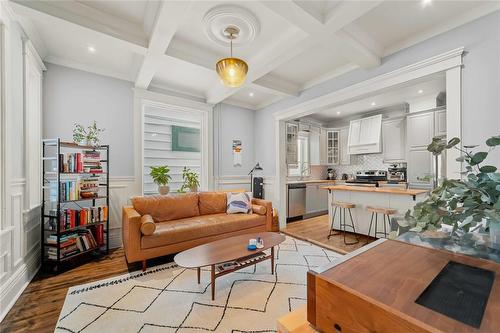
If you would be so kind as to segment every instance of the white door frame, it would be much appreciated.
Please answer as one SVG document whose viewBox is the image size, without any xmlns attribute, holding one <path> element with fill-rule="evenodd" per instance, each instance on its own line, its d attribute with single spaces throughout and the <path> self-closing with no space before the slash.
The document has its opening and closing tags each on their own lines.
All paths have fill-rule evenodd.
<svg viewBox="0 0 500 333">
<path fill-rule="evenodd" d="M 280 223 L 280 228 L 284 228 L 286 224 L 286 204 L 287 200 L 286 185 L 286 173 L 284 121 L 312 114 L 321 108 L 355 99 L 364 97 L 385 89 L 434 74 L 444 72 L 446 76 L 447 102 L 447 139 L 454 137 L 462 138 L 461 96 L 462 80 L 461 74 L 462 70 L 462 56 L 464 52 L 464 46 L 427 59 L 372 78 L 292 106 L 274 114 L 275 131 L 276 165 L 276 178 L 275 191 L 279 209 Z M 461 167 L 455 160 L 459 155 L 459 151 L 451 150 L 447 153 L 447 175 L 460 175 Z"/>
<path fill-rule="evenodd" d="M 144 168 L 143 149 L 143 131 L 144 107 L 149 106 L 156 106 L 160 108 L 163 106 L 170 105 L 176 106 L 177 109 L 200 113 L 202 117 L 202 121 L 200 134 L 202 143 L 201 153 L 202 159 L 202 170 L 204 170 L 201 176 L 202 190 L 213 189 L 213 169 L 213 107 L 212 105 L 172 96 L 148 91 L 143 89 L 134 88 L 134 157 L 135 161 L 134 166 L 134 195 L 143 195 L 143 172 Z"/>
</svg>

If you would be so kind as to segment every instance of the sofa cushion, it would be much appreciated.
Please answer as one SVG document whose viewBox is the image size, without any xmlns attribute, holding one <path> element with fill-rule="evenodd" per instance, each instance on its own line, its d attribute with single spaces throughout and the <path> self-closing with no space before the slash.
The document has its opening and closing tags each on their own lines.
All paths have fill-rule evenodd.
<svg viewBox="0 0 500 333">
<path fill-rule="evenodd" d="M 199 207 L 200 215 L 206 215 L 222 213 L 226 212 L 226 206 L 227 198 L 226 193 L 220 192 L 198 192 L 199 200 Z"/>
<path fill-rule="evenodd" d="M 264 206 L 252 204 L 252 209 L 253 213 L 254 213 L 261 215 L 266 215 L 267 211 L 267 208 Z"/>
<path fill-rule="evenodd" d="M 233 193 L 229 192 L 231 193 L 227 193 L 227 207 L 226 212 L 229 214 L 233 214 L 242 213 L 247 214 L 252 213 L 251 194 L 250 192 L 238 193 Z"/>
<path fill-rule="evenodd" d="M 136 211 L 141 215 L 150 214 L 155 222 L 162 221 L 167 221 L 191 217 L 197 216 L 199 215 L 198 202 L 198 195 L 195 193 L 189 193 L 185 194 L 172 196 L 168 195 L 146 196 L 132 198 L 132 203 Z"/>
<path fill-rule="evenodd" d="M 156 228 L 156 225 L 153 219 L 150 215 L 146 214 L 141 217 L 141 224 L 140 229 L 142 234 L 145 235 L 149 235 L 153 234 Z"/>
<path fill-rule="evenodd" d="M 266 217 L 261 215 L 253 214 L 227 214 L 223 213 L 219 214 L 205 215 L 171 221 L 157 223 L 155 232 L 151 235 L 141 237 L 141 248 L 144 249 L 159 247 L 191 240 L 210 236 L 222 234 L 265 225 L 266 221 Z"/>
</svg>

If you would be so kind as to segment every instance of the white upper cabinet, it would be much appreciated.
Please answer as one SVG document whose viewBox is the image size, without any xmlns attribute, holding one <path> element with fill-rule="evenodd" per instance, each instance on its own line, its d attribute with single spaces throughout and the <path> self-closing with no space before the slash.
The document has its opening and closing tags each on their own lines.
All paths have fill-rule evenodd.
<svg viewBox="0 0 500 333">
<path fill-rule="evenodd" d="M 338 165 L 339 163 L 339 131 L 335 130 L 328 130 L 327 133 L 327 164 L 330 165 Z"/>
<path fill-rule="evenodd" d="M 312 127 L 309 133 L 310 156 L 310 164 L 313 165 L 320 165 L 321 163 L 321 158 L 320 154 L 321 150 L 320 144 L 321 128 Z"/>
<path fill-rule="evenodd" d="M 348 143 L 349 127 L 344 127 L 339 130 L 340 155 L 340 164 L 343 165 L 350 165 L 350 156 L 348 152 Z"/>
<path fill-rule="evenodd" d="M 435 136 L 446 136 L 446 110 L 440 110 L 435 112 Z"/>
<path fill-rule="evenodd" d="M 395 119 L 382 122 L 382 137 L 384 161 L 386 163 L 406 162 L 405 152 L 406 150 L 406 133 L 405 126 L 406 122 L 404 118 Z"/>
<path fill-rule="evenodd" d="M 348 140 L 348 154 L 381 153 L 381 127 L 382 115 L 378 115 L 356 120 L 350 122 Z"/>
<path fill-rule="evenodd" d="M 434 112 L 428 112 L 424 113 L 420 113 L 415 115 L 407 115 L 407 141 L 409 148 L 426 148 L 431 142 L 434 136 Z"/>
<path fill-rule="evenodd" d="M 327 130 L 323 128 L 321 128 L 320 135 L 319 147 L 320 149 L 320 164 L 323 165 L 327 165 Z"/>
<path fill-rule="evenodd" d="M 298 164 L 298 124 L 286 123 L 286 161 L 287 165 L 294 165 Z"/>
</svg>

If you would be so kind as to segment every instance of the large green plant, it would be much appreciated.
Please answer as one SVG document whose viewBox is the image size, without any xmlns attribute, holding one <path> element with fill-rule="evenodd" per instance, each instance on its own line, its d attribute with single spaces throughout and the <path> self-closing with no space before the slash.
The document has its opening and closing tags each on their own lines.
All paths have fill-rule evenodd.
<svg viewBox="0 0 500 333">
<path fill-rule="evenodd" d="M 150 167 L 150 175 L 155 183 L 159 186 L 167 185 L 171 179 L 171 176 L 169 175 L 170 169 L 166 166 L 158 166 L 156 167 Z"/>
<path fill-rule="evenodd" d="M 192 190 L 192 189 L 196 188 L 200 185 L 197 173 L 186 167 L 184 167 L 182 175 L 184 182 L 179 191 L 180 192 L 185 192 L 187 188 L 188 189 Z"/>
<path fill-rule="evenodd" d="M 429 198 L 415 205 L 413 212 L 408 211 L 405 216 L 405 220 L 399 221 L 400 226 L 410 227 L 410 231 L 420 232 L 426 230 L 435 231 L 443 224 L 452 225 L 455 232 L 458 228 L 466 233 L 482 226 L 482 222 L 484 218 L 489 223 L 500 223 L 500 175 L 497 171 L 497 167 L 490 165 L 485 165 L 484 162 L 491 150 L 500 145 L 500 136 L 494 136 L 485 141 L 489 151 L 474 151 L 479 146 L 457 146 L 461 141 L 456 137 L 447 142 L 440 138 L 434 138 L 432 142 L 426 149 L 435 155 L 439 155 L 446 149 L 458 149 L 463 155 L 456 160 L 466 164 L 462 180 L 445 179 L 441 185 L 432 191 Z"/>
</svg>

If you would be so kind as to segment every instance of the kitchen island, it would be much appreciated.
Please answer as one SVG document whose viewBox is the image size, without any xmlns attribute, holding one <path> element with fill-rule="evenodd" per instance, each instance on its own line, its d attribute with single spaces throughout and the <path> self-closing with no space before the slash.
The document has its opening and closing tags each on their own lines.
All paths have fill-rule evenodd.
<svg viewBox="0 0 500 333">
<path fill-rule="evenodd" d="M 354 225 L 356 229 L 356 233 L 367 235 L 369 228 L 371 213 L 366 210 L 367 206 L 383 207 L 396 209 L 399 215 L 404 215 L 407 210 L 413 208 L 415 204 L 426 199 L 428 195 L 429 190 L 413 189 L 407 189 L 384 187 L 373 187 L 340 185 L 333 185 L 331 186 L 322 186 L 321 189 L 328 191 L 328 203 L 329 221 L 331 222 L 333 211 L 331 204 L 334 201 L 347 202 L 355 204 L 355 208 L 351 209 Z M 341 230 L 338 212 L 333 226 L 335 230 Z M 382 218 L 379 215 L 378 224 L 379 231 L 383 230 Z M 374 225 L 373 224 L 371 233 L 373 236 L 374 230 Z M 346 222 L 350 222 L 348 213 Z"/>
</svg>

